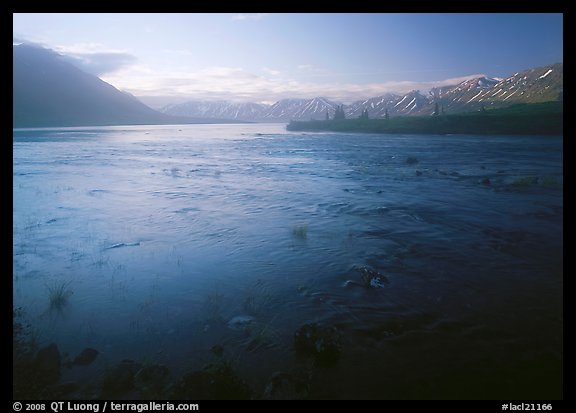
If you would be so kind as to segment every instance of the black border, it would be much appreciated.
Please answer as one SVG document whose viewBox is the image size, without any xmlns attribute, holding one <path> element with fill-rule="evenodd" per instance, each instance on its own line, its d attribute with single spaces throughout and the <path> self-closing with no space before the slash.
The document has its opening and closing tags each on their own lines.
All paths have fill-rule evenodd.
<svg viewBox="0 0 576 413">
<path fill-rule="evenodd" d="M 564 58 L 568 74 L 572 73 L 572 55 L 570 47 L 576 37 L 571 33 L 576 21 L 572 12 L 572 5 L 567 1 L 542 0 L 533 2 L 523 1 L 491 1 L 450 3 L 436 0 L 420 3 L 400 1 L 366 1 L 362 3 L 342 2 L 333 3 L 323 2 L 296 2 L 283 0 L 274 2 L 267 2 L 260 5 L 248 4 L 237 5 L 231 8 L 222 2 L 169 3 L 162 4 L 162 11 L 157 10 L 161 4 L 154 2 L 138 3 L 138 12 L 149 13 L 222 12 L 224 7 L 239 12 L 265 12 L 275 13 L 294 12 L 339 13 L 390 13 L 407 12 L 430 13 L 563 13 L 568 24 L 564 27 L 564 43 L 568 45 Z M 6 18 L 3 27 L 12 27 L 11 13 L 42 12 L 48 13 L 63 12 L 134 12 L 134 7 L 128 4 L 111 6 L 101 2 L 77 3 L 72 5 L 56 2 L 31 3 L 27 1 L 12 1 L 4 5 L 10 10 L 3 14 Z M 437 400 L 432 402 L 425 400 L 411 400 L 407 407 L 402 400 L 384 400 L 376 409 L 397 408 L 421 409 L 439 408 L 443 411 L 464 411 L 501 412 L 503 403 L 521 403 L 521 400 L 478 401 L 470 400 L 459 401 L 445 400 Z M 565 123 L 565 136 L 569 137 L 564 142 L 565 157 L 568 161 L 564 170 L 564 186 L 569 192 L 573 187 L 574 173 L 570 155 L 574 139 L 572 122 Z M 573 204 L 570 196 L 564 196 L 564 219 L 565 227 L 572 228 L 574 223 Z M 221 401 L 192 401 L 200 405 L 200 411 L 222 408 Z M 574 252 L 572 232 L 564 230 L 564 257 L 567 251 Z M 551 403 L 555 413 L 564 407 L 563 399 L 562 400 L 538 401 L 538 403 Z M 566 83 L 568 91 L 564 95 L 569 97 L 568 102 L 569 106 L 573 96 L 572 81 L 569 75 Z M 5 302 L 6 319 L 11 316 L 13 300 L 11 295 Z M 14 282 L 5 275 L 6 285 L 3 291 L 10 292 Z M 4 164 L 6 176 L 10 176 L 11 163 L 8 159 Z M 353 402 L 347 401 L 346 405 L 337 406 L 346 409 L 357 409 Z M 261 409 L 268 409 L 270 405 L 256 404 Z M 239 407 L 232 402 L 226 405 L 232 409 Z M 50 400 L 37 401 L 49 406 Z M 85 401 L 89 403 L 104 403 L 101 401 Z M 12 190 L 9 201 L 13 201 Z M 11 412 L 13 404 L 9 401 Z M 568 269 L 569 275 L 574 273 Z M 255 408 L 252 403 L 250 409 Z"/>
</svg>

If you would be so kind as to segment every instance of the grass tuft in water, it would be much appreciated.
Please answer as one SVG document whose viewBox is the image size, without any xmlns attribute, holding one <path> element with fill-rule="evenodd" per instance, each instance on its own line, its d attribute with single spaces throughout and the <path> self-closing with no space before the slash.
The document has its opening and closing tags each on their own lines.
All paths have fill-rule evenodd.
<svg viewBox="0 0 576 413">
<path fill-rule="evenodd" d="M 556 178 L 552 176 L 545 176 L 541 177 L 535 176 L 526 176 L 524 177 L 517 177 L 511 182 L 511 186 L 517 188 L 530 188 L 538 186 L 549 189 L 562 189 L 562 182 Z"/>
<path fill-rule="evenodd" d="M 292 228 L 292 234 L 295 238 L 300 239 L 307 239 L 308 228 L 307 224 L 302 224 L 304 225 L 297 225 Z"/>
<path fill-rule="evenodd" d="M 255 283 L 246 290 L 246 297 L 243 302 L 242 307 L 245 313 L 252 316 L 256 316 L 264 314 L 268 312 L 273 300 L 271 293 L 271 288 L 265 284 L 266 283 L 259 278 Z"/>
<path fill-rule="evenodd" d="M 50 305 L 50 308 L 60 310 L 67 304 L 69 297 L 73 294 L 73 290 L 70 287 L 71 281 L 56 281 L 49 285 L 48 284 L 48 289 Z"/>
<path fill-rule="evenodd" d="M 563 187 L 562 181 L 557 179 L 557 178 L 550 176 L 546 176 L 541 179 L 540 183 L 544 188 L 553 189 L 562 189 Z"/>
<path fill-rule="evenodd" d="M 539 178 L 535 176 L 527 176 L 523 177 L 519 177 L 513 180 L 514 181 L 510 184 L 515 187 L 526 188 L 534 186 L 538 184 L 539 180 Z"/>
</svg>

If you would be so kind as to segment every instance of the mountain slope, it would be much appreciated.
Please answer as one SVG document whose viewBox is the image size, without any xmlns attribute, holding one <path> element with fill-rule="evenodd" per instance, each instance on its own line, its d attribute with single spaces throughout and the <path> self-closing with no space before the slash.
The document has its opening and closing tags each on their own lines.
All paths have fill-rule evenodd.
<svg viewBox="0 0 576 413">
<path fill-rule="evenodd" d="M 203 120 L 186 118 L 175 118 L 151 109 L 132 96 L 122 92 L 95 76 L 84 72 L 66 61 L 54 51 L 24 44 L 13 46 L 13 127 L 80 126 L 96 125 L 196 123 Z"/>
</svg>

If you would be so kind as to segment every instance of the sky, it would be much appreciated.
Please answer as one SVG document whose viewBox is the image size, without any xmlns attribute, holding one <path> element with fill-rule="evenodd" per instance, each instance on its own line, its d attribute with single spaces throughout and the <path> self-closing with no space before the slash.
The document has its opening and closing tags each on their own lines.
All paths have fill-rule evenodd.
<svg viewBox="0 0 576 413">
<path fill-rule="evenodd" d="M 174 14 L 14 13 L 13 18 L 13 43 L 36 43 L 70 57 L 79 67 L 152 105 L 182 102 L 186 100 L 223 100 L 271 103 L 284 98 L 308 98 L 320 96 L 346 103 L 389 93 L 401 93 L 457 83 L 467 78 L 483 75 L 501 78 L 522 70 L 563 61 L 563 14 L 472 14 L 300 13 L 204 14 L 200 13 Z"/>
</svg>

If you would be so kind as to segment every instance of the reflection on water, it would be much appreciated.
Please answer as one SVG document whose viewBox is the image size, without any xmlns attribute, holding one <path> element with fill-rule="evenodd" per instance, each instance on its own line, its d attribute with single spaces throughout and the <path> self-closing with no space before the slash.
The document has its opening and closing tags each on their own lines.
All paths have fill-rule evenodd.
<svg viewBox="0 0 576 413">
<path fill-rule="evenodd" d="M 88 346 L 100 352 L 93 364 L 63 369 L 60 380 L 78 383 L 77 396 L 97 396 L 94 382 L 124 359 L 168 366 L 173 381 L 215 359 L 225 358 L 252 389 L 254 398 L 265 397 L 271 375 L 280 371 L 305 379 L 307 391 L 297 397 L 328 398 L 557 398 L 561 396 L 562 286 L 562 139 L 549 137 L 441 136 L 286 133 L 282 125 L 191 125 L 163 126 L 15 130 L 13 136 L 13 258 L 14 304 L 23 308 L 41 344 L 57 343 L 61 352 L 74 356 Z M 294 333 L 305 323 L 336 327 L 341 339 L 341 355 L 335 366 L 321 367 L 293 350 Z M 71 292 L 54 312 L 50 290 L 64 283 Z"/>
</svg>

